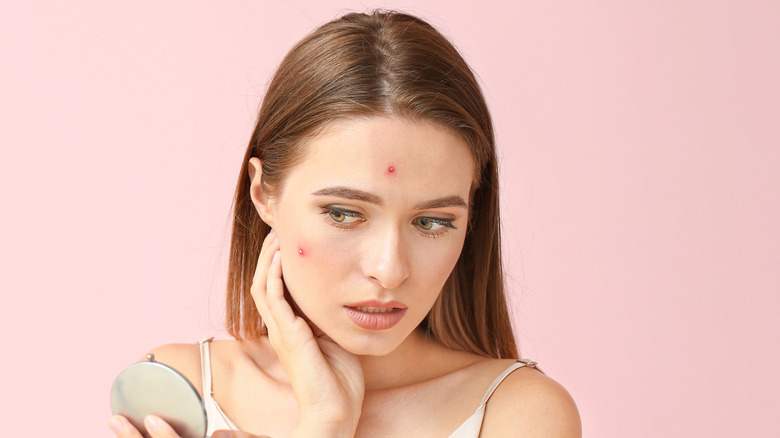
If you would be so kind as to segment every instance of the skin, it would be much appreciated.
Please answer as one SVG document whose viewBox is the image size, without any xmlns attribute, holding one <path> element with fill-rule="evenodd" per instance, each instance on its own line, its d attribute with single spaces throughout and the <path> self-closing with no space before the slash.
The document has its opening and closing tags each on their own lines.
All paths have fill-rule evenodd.
<svg viewBox="0 0 780 438">
<path fill-rule="evenodd" d="M 278 234 L 285 282 L 295 302 L 314 325 L 347 350 L 358 355 L 385 355 L 396 349 L 419 324 L 428 312 L 459 257 L 465 236 L 472 171 L 473 164 L 468 146 L 458 136 L 430 124 L 414 124 L 392 119 L 379 119 L 371 122 L 355 121 L 338 123 L 309 145 L 308 158 L 292 170 L 286 179 L 282 195 L 277 199 L 265 200 L 257 186 L 254 193 L 261 216 Z M 408 307 L 405 316 L 397 326 L 382 332 L 362 330 L 344 316 L 343 305 L 368 299 L 383 301 L 398 300 Z M 463 204 L 431 209 L 420 209 L 420 204 L 431 200 L 455 197 Z M 382 178 L 390 160 L 397 169 L 405 169 L 406 177 Z M 372 201 L 348 199 L 346 189 L 360 190 L 373 197 Z M 308 249 L 305 259 L 294 255 L 290 249 L 300 248 L 302 243 Z M 311 195 L 339 187 L 335 194 Z"/>
<path fill-rule="evenodd" d="M 267 196 L 260 184 L 260 161 L 253 157 L 250 168 L 252 198 L 261 217 L 275 230 L 264 241 L 252 287 L 254 301 L 268 329 L 268 335 L 254 340 L 213 342 L 212 349 L 214 396 L 231 419 L 246 433 L 215 432 L 214 437 L 233 436 L 370 437 L 447 436 L 472 414 L 492 379 L 514 361 L 491 359 L 447 349 L 420 334 L 415 328 L 429 311 L 462 250 L 468 218 L 468 197 L 473 175 L 473 163 L 468 145 L 456 134 L 433 124 L 387 117 L 341 121 L 308 142 L 307 158 L 290 172 L 278 197 Z M 481 437 L 580 437 L 580 418 L 570 395 L 559 385 L 536 370 L 523 368 L 510 375 L 493 395 L 487 410 Z M 367 330 L 356 325 L 347 315 L 345 305 L 368 299 L 400 301 L 407 308 L 400 322 L 387 330 Z M 176 344 L 154 349 L 156 359 L 179 370 L 200 390 L 200 355 L 196 345 Z M 123 417 L 113 417 L 110 424 L 120 438 L 141 436 Z M 152 433 L 153 438 L 177 436 L 161 419 Z M 355 190 L 368 195 L 356 200 Z"/>
</svg>

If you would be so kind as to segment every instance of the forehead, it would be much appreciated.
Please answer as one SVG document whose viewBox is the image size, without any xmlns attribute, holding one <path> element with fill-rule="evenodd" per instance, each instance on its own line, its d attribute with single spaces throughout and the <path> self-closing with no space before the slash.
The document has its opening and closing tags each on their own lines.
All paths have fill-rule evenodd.
<svg viewBox="0 0 780 438">
<path fill-rule="evenodd" d="M 470 148 L 464 139 L 456 133 L 428 121 L 413 121 L 391 117 L 349 119 L 333 123 L 319 135 L 306 142 L 306 158 L 290 172 L 286 186 L 301 184 L 338 185 L 355 185 L 364 190 L 378 191 L 415 190 L 426 194 L 443 193 L 464 195 L 466 200 L 474 177 L 474 162 Z"/>
</svg>

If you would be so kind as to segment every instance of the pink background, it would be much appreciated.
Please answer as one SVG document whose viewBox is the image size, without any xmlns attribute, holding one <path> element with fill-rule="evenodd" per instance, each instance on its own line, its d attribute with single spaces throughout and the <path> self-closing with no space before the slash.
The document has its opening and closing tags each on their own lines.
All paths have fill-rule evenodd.
<svg viewBox="0 0 780 438">
<path fill-rule="evenodd" d="M 4 292 L 2 325 L 3 435 L 107 437 L 108 393 L 114 375 L 156 345 L 225 335 L 221 328 L 224 257 L 231 195 L 242 155 L 265 84 L 286 50 L 314 27 L 347 11 L 383 6 L 418 13 L 451 37 L 478 73 L 495 117 L 502 165 L 505 246 L 515 319 L 523 352 L 569 389 L 580 407 L 586 437 L 774 436 L 780 428 L 778 285 L 780 260 L 780 64 L 778 53 L 780 5 L 777 1 L 531 1 L 503 2 L 401 1 L 390 3 L 363 1 L 287 1 L 138 1 L 4 2 L 0 9 L 0 124 L 2 128 L 0 261 Z"/>
</svg>

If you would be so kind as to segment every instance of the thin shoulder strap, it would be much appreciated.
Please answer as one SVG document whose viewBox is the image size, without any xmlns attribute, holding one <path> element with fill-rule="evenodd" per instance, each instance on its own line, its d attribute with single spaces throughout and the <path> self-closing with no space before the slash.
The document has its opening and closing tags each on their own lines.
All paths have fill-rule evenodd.
<svg viewBox="0 0 780 438">
<path fill-rule="evenodd" d="M 211 378 L 211 365 L 209 344 L 215 338 L 209 337 L 198 342 L 200 349 L 200 353 L 202 377 L 202 390 L 204 399 L 213 397 Z"/>
<path fill-rule="evenodd" d="M 484 395 L 482 400 L 480 406 L 484 406 L 498 387 L 511 373 L 520 368 L 525 367 L 533 368 L 543 373 L 543 371 L 538 367 L 536 362 L 526 359 L 519 359 L 517 362 L 511 365 L 495 378 Z"/>
</svg>

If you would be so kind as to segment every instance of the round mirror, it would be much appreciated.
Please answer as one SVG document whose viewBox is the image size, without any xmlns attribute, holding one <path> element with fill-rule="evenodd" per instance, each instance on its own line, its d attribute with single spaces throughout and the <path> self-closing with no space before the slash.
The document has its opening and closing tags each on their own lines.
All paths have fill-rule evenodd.
<svg viewBox="0 0 780 438">
<path fill-rule="evenodd" d="M 121 372 L 114 381 L 111 391 L 110 403 L 113 414 L 125 416 L 145 437 L 149 436 L 143 424 L 144 417 L 152 414 L 161 418 L 171 425 L 182 438 L 204 438 L 207 430 L 207 418 L 204 404 L 196 389 L 185 377 L 172 368 L 153 361 L 151 354 L 149 360 L 131 365 Z"/>
</svg>

